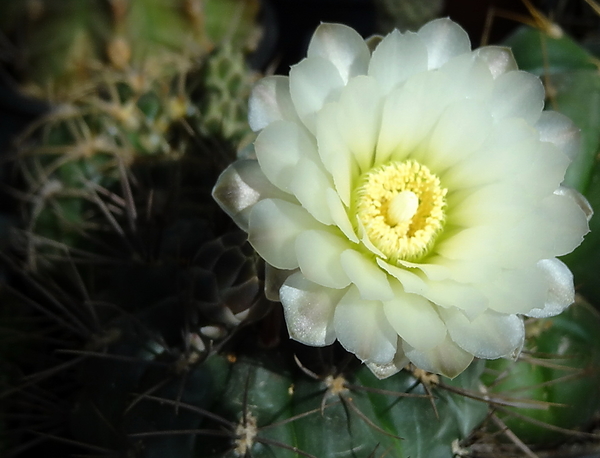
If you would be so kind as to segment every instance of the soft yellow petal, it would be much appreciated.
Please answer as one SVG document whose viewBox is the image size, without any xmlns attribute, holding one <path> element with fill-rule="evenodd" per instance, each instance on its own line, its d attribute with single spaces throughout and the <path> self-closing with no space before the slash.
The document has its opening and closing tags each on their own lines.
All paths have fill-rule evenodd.
<svg viewBox="0 0 600 458">
<path fill-rule="evenodd" d="M 394 296 L 392 300 L 383 302 L 385 315 L 394 329 L 402 339 L 410 344 L 411 346 L 420 350 L 428 350 L 440 344 L 445 339 L 446 333 L 446 326 L 438 314 L 435 307 L 426 299 L 418 295 L 405 293 L 399 285 L 393 288 Z"/>
<path fill-rule="evenodd" d="M 344 288 L 350 284 L 350 279 L 343 269 L 341 262 L 341 254 L 349 248 L 350 243 L 344 238 L 323 230 L 309 230 L 301 233 L 296 240 L 296 253 L 300 269 L 305 277 L 314 282 L 327 287 L 340 289 Z"/>
<path fill-rule="evenodd" d="M 347 144 L 362 172 L 368 171 L 373 166 L 375 147 L 380 128 L 381 116 L 381 107 L 382 101 L 378 86 L 375 79 L 365 76 L 360 76 L 351 80 L 342 92 L 338 106 L 337 119 L 339 131 Z"/>
<path fill-rule="evenodd" d="M 274 185 L 285 191 L 289 191 L 289 187 L 295 173 L 295 167 L 302 156 L 318 160 L 318 156 L 314 139 L 310 138 L 299 125 L 288 121 L 275 121 L 261 131 L 254 143 L 257 158 L 264 174 Z"/>
<path fill-rule="evenodd" d="M 440 308 L 439 311 L 447 326 L 451 339 L 464 350 L 473 355 L 480 358 L 493 359 L 505 356 L 511 356 L 519 353 L 523 344 L 525 333 L 522 319 L 515 315 L 500 314 L 490 311 L 482 314 L 470 322 L 464 314 L 457 309 L 448 309 Z"/>
<path fill-rule="evenodd" d="M 248 104 L 249 113 L 248 118 L 250 127 L 255 131 L 259 131 L 274 121 L 285 120 L 295 122 L 299 122 L 290 94 L 288 77 L 276 75 L 263 78 L 253 88 Z"/>
<path fill-rule="evenodd" d="M 293 269 L 299 266 L 295 252 L 293 248 L 297 236 L 304 231 L 312 229 L 320 229 L 324 227 L 319 223 L 304 209 L 298 205 L 278 199 L 265 199 L 255 205 L 250 214 L 249 221 L 248 240 L 256 251 L 271 265 L 280 269 Z"/>
<path fill-rule="evenodd" d="M 403 344 L 403 350 L 405 354 L 413 364 L 419 368 L 429 372 L 440 374 L 450 378 L 454 378 L 462 372 L 469 366 L 473 359 L 473 355 L 461 348 L 453 342 L 451 338 L 447 335 L 445 341 L 433 349 L 422 351 L 415 349 L 405 342 Z"/>
<path fill-rule="evenodd" d="M 453 57 L 470 51 L 471 47 L 468 35 L 459 25 L 447 18 L 440 18 L 432 21 L 424 25 L 418 32 L 419 37 L 424 41 L 428 51 L 428 69 L 437 69 Z"/>
<path fill-rule="evenodd" d="M 337 339 L 345 349 L 354 354 L 363 361 L 381 365 L 386 365 L 392 362 L 396 356 L 397 335 L 386 319 L 381 302 L 364 300 L 355 286 L 351 286 L 339 302 L 335 310 L 334 319 L 334 327 Z"/>
<path fill-rule="evenodd" d="M 410 32 L 402 34 L 397 30 L 394 30 L 381 41 L 373 53 L 372 57 L 369 64 L 368 74 L 377 80 L 383 94 L 387 94 L 393 89 L 410 77 L 427 69 L 428 63 L 428 58 L 427 49 L 425 45 L 417 34 Z"/>
<path fill-rule="evenodd" d="M 335 308 L 345 291 L 327 288 L 307 280 L 301 273 L 296 273 L 289 276 L 280 289 L 280 297 L 283 307 L 289 334 L 291 338 L 307 345 L 316 346 L 323 346 L 332 344 L 335 340 L 336 336 L 333 323 Z"/>
<path fill-rule="evenodd" d="M 358 288 L 363 299 L 370 300 L 389 300 L 394 297 L 386 274 L 368 257 L 352 249 L 347 249 L 341 255 L 341 264 L 343 269 L 350 279 Z"/>
<path fill-rule="evenodd" d="M 345 84 L 352 77 L 366 74 L 370 57 L 370 52 L 367 45 L 362 37 L 352 28 L 342 24 L 338 24 L 322 23 L 316 30 L 309 44 L 307 54 L 308 58 L 317 57 L 323 58 L 329 61 L 335 66 Z"/>
</svg>

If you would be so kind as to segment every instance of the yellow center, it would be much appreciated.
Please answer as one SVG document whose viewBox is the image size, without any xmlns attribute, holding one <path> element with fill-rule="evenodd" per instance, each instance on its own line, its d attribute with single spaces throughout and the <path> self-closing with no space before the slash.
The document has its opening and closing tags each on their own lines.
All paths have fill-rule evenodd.
<svg viewBox="0 0 600 458">
<path fill-rule="evenodd" d="M 361 176 L 358 185 L 354 191 L 354 206 L 356 213 L 372 244 L 384 254 L 393 263 L 399 260 L 417 261 L 427 254 L 444 226 L 447 189 L 441 187 L 439 178 L 426 167 L 413 160 L 403 162 L 392 162 L 372 169 Z"/>
</svg>

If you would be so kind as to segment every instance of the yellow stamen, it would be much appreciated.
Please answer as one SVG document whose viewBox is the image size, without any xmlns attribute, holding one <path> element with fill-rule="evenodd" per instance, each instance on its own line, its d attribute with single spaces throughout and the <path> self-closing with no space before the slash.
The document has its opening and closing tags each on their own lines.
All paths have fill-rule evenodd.
<svg viewBox="0 0 600 458">
<path fill-rule="evenodd" d="M 413 160 L 402 162 L 392 162 L 372 169 L 361 176 L 358 185 L 354 191 L 354 208 L 372 244 L 388 257 L 388 261 L 395 262 L 399 260 L 414 261 L 420 259 L 428 253 L 438 235 L 442 231 L 445 219 L 445 197 L 448 190 L 441 187 L 439 178 L 426 167 Z"/>
</svg>

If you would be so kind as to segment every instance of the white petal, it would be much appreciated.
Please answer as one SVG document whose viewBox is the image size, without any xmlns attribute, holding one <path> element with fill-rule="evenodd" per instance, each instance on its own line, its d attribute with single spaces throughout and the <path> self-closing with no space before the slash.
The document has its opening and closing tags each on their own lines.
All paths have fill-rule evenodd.
<svg viewBox="0 0 600 458">
<path fill-rule="evenodd" d="M 436 246 L 436 251 L 444 257 L 454 260 L 476 260 L 484 258 L 488 256 L 495 256 L 497 253 L 497 248 L 494 244 L 501 238 L 498 230 L 491 227 L 483 226 L 481 227 L 471 227 L 452 234 L 445 239 L 439 242 Z"/>
<path fill-rule="evenodd" d="M 552 111 L 543 111 L 535 126 L 539 132 L 541 141 L 553 143 L 568 157 L 573 161 L 580 151 L 581 141 L 580 129 L 567 117 L 560 113 Z"/>
<path fill-rule="evenodd" d="M 314 133 L 316 130 L 316 113 L 328 102 L 336 99 L 345 83 L 334 65 L 327 60 L 319 57 L 314 57 L 305 59 L 291 68 L 289 76 L 291 97 L 299 117 L 309 130 Z"/>
<path fill-rule="evenodd" d="M 301 233 L 296 240 L 296 252 L 299 265 L 304 276 L 308 279 L 314 282 L 327 287 L 340 289 L 350 285 L 350 280 L 342 267 L 340 259 L 341 253 L 349 248 L 349 242 L 343 238 L 322 230 L 311 230 Z"/>
<path fill-rule="evenodd" d="M 280 269 L 293 269 L 299 267 L 294 246 L 297 235 L 306 230 L 324 228 L 307 211 L 298 205 L 278 199 L 266 199 L 257 203 L 250 213 L 248 237 L 250 243 L 263 259 L 271 265 Z"/>
<path fill-rule="evenodd" d="M 234 220 L 239 227 L 247 231 L 249 214 L 254 205 L 262 199 L 274 197 L 286 200 L 291 197 L 270 183 L 262 171 L 256 160 L 240 160 L 231 164 L 219 177 L 212 191 L 212 196 L 223 210 Z"/>
<path fill-rule="evenodd" d="M 389 377 L 395 374 L 401 370 L 409 364 L 409 360 L 404 354 L 401 347 L 401 342 L 398 343 L 396 354 L 394 358 L 391 363 L 385 364 L 378 364 L 367 362 L 366 364 L 376 377 L 380 379 L 384 379 Z"/>
<path fill-rule="evenodd" d="M 334 327 L 337 339 L 346 350 L 353 353 L 361 360 L 381 365 L 386 365 L 393 361 L 396 353 L 397 335 L 388 322 L 383 311 L 381 302 L 364 300 L 356 287 L 352 285 L 339 302 L 336 308 L 334 316 Z"/>
<path fill-rule="evenodd" d="M 371 241 L 367 233 L 361 220 L 357 217 L 356 219 L 358 228 L 358 236 L 360 237 L 360 241 L 367 249 L 380 258 L 387 259 L 387 256 L 380 251 Z"/>
<path fill-rule="evenodd" d="M 329 225 L 334 224 L 327 202 L 323 197 L 327 189 L 332 189 L 333 185 L 325 172 L 312 160 L 302 156 L 294 169 L 294 174 L 289 187 L 303 207 L 309 211 L 313 217 L 324 224 Z"/>
<path fill-rule="evenodd" d="M 258 131 L 264 128 L 269 124 L 278 120 L 286 120 L 295 122 L 299 121 L 290 94 L 288 76 L 269 76 L 262 79 L 254 86 L 248 103 L 249 113 L 248 118 L 250 127 L 254 131 Z"/>
<path fill-rule="evenodd" d="M 428 289 L 425 294 L 425 297 L 434 303 L 445 308 L 454 307 L 458 308 L 463 311 L 469 319 L 474 319 L 486 310 L 488 303 L 488 299 L 477 289 L 472 285 L 465 285 L 449 280 L 443 281 L 428 281 Z"/>
<path fill-rule="evenodd" d="M 534 249 L 539 249 L 540 259 L 563 255 L 572 252 L 583 240 L 583 236 L 589 232 L 587 216 L 577 204 L 568 195 L 552 194 L 542 201 L 542 205 L 537 212 L 535 221 L 524 220 L 522 229 L 517 227 L 513 229 L 527 231 L 521 237 Z"/>
<path fill-rule="evenodd" d="M 499 119 L 507 118 L 511 117 L 522 118 L 533 125 L 539 118 L 544 106 L 544 89 L 542 83 L 538 77 L 529 73 L 522 71 L 516 71 L 502 74 L 495 80 L 494 91 L 490 105 L 494 118 Z"/>
<path fill-rule="evenodd" d="M 554 144 L 550 143 L 539 142 L 538 147 L 532 149 L 529 161 L 514 177 L 517 184 L 522 186 L 527 195 L 536 198 L 541 197 L 556 190 L 564 179 L 565 173 L 571 162 L 566 155 L 561 152 Z M 535 186 L 530 185 L 535 182 Z"/>
<path fill-rule="evenodd" d="M 510 71 L 518 70 L 518 66 L 510 48 L 498 46 L 485 46 L 474 51 L 474 54 L 484 62 L 485 62 L 494 78 L 496 78 L 501 75 Z"/>
<path fill-rule="evenodd" d="M 402 285 L 405 291 L 405 292 L 415 294 L 423 295 L 428 289 L 428 287 L 424 280 L 413 271 L 395 266 L 387 263 L 381 259 L 377 259 L 377 264 L 388 273 L 397 279 Z"/>
<path fill-rule="evenodd" d="M 452 208 L 447 217 L 447 223 L 463 227 L 470 227 L 480 225 L 496 225 L 500 223 L 511 224 L 518 222 L 524 215 L 523 214 L 531 211 L 530 205 L 523 205 L 522 191 L 512 183 L 496 183 L 478 188 L 466 190 L 462 193 L 455 193 L 448 197 L 448 205 Z"/>
<path fill-rule="evenodd" d="M 465 100 L 449 106 L 441 115 L 431 135 L 429 143 L 429 150 L 425 161 L 430 169 L 440 173 L 459 162 L 480 148 L 484 141 L 490 133 L 493 121 L 488 109 L 480 103 L 470 100 Z"/>
<path fill-rule="evenodd" d="M 445 73 L 452 82 L 451 93 L 449 96 L 451 100 L 456 101 L 467 99 L 472 99 L 480 101 L 487 101 L 491 96 L 493 91 L 494 79 L 487 65 L 472 53 L 466 53 L 453 58 L 442 66 L 439 71 Z"/>
<path fill-rule="evenodd" d="M 448 77 L 443 72 L 426 72 L 412 77 L 402 86 L 392 91 L 384 102 L 380 133 L 377 144 L 376 159 L 377 164 L 385 162 L 393 155 L 394 160 L 403 160 L 419 146 L 425 146 L 424 143 L 445 107 L 451 95 Z"/>
<path fill-rule="evenodd" d="M 580 193 L 575 189 L 564 186 L 560 186 L 557 190 L 554 191 L 554 194 L 559 195 L 572 200 L 583 212 L 588 222 L 590 221 L 593 215 L 593 209 L 587 199 Z"/>
<path fill-rule="evenodd" d="M 309 281 L 300 273 L 296 273 L 287 278 L 280 290 L 280 299 L 283 306 L 287 327 L 291 338 L 307 345 L 316 346 L 323 346 L 332 344 L 335 340 L 336 336 L 333 325 L 333 319 L 335 308 L 345 291 L 326 288 Z"/>
<path fill-rule="evenodd" d="M 413 75 L 427 70 L 428 62 L 427 48 L 417 34 L 410 32 L 402 34 L 397 30 L 394 30 L 384 38 L 374 51 L 369 64 L 368 74 L 377 80 L 383 94 L 387 94 L 395 87 Z"/>
<path fill-rule="evenodd" d="M 380 129 L 381 115 L 381 98 L 376 81 L 372 78 L 365 76 L 358 76 L 351 80 L 342 92 L 338 106 L 338 129 L 355 158 L 363 173 L 373 166 L 375 146 Z"/>
<path fill-rule="evenodd" d="M 444 280 L 450 277 L 451 273 L 450 269 L 442 265 L 436 264 L 435 260 L 429 259 L 428 258 L 427 263 L 417 263 L 401 260 L 397 260 L 398 264 L 408 268 L 413 268 L 421 270 L 430 280 L 439 281 Z"/>
<path fill-rule="evenodd" d="M 394 296 L 392 300 L 383 302 L 385 315 L 392 326 L 401 338 L 415 348 L 422 350 L 428 350 L 438 345 L 445 340 L 446 332 L 446 326 L 439 316 L 435 309 L 429 301 L 421 296 L 412 294 L 405 293 L 399 285 L 393 288 Z"/>
<path fill-rule="evenodd" d="M 539 318 L 544 318 L 557 315 L 575 301 L 575 292 L 572 273 L 566 265 L 556 258 L 540 260 L 537 264 L 538 268 L 541 269 L 547 278 L 549 287 L 546 301 L 543 308 L 535 308 L 526 313 L 527 316 Z"/>
<path fill-rule="evenodd" d="M 489 305 L 490 309 L 506 314 L 522 314 L 529 311 L 532 308 L 543 304 L 547 296 L 548 282 L 540 270 L 533 265 L 524 268 L 505 270 L 500 271 L 497 276 L 488 283 L 483 283 L 479 285 L 480 290 L 489 298 Z"/>
<path fill-rule="evenodd" d="M 286 121 L 275 121 L 261 131 L 254 143 L 257 157 L 263 172 L 272 183 L 283 190 L 289 190 L 289 186 L 295 174 L 295 167 L 301 157 L 307 157 L 318 161 L 316 146 L 299 125 Z"/>
<path fill-rule="evenodd" d="M 500 314 L 489 311 L 470 321 L 466 318 L 464 314 L 456 309 L 446 309 L 440 308 L 439 310 L 447 326 L 449 334 L 453 341 L 463 349 L 479 358 L 493 359 L 505 356 L 510 356 L 519 352 L 523 344 L 525 332 L 522 319 L 515 315 Z"/>
<path fill-rule="evenodd" d="M 465 261 L 463 260 L 452 260 L 438 255 L 436 255 L 427 260 L 448 270 L 449 275 L 448 279 L 461 283 L 480 283 L 488 280 L 496 275 L 500 268 L 490 259 L 481 259 Z M 436 279 L 428 275 L 432 280 Z"/>
<path fill-rule="evenodd" d="M 321 57 L 333 63 L 337 69 L 344 83 L 347 83 L 350 77 L 366 74 L 368 64 L 370 57 L 370 52 L 363 38 L 353 29 L 345 25 L 339 24 L 324 23 L 317 28 L 309 44 L 307 55 L 309 58 L 314 57 Z"/>
<path fill-rule="evenodd" d="M 346 210 L 338 194 L 332 189 L 326 189 L 325 196 L 330 212 L 331 216 L 334 222 L 349 240 L 355 243 L 358 243 L 359 239 L 358 239 L 348 217 Z"/>
<path fill-rule="evenodd" d="M 419 37 L 423 40 L 427 48 L 428 54 L 428 69 L 434 69 L 439 68 L 446 62 L 455 56 L 471 51 L 471 44 L 467 33 L 459 25 L 447 18 L 440 18 L 432 21 L 424 25 L 418 32 Z"/>
<path fill-rule="evenodd" d="M 436 347 L 426 351 L 420 351 L 413 348 L 405 342 L 403 348 L 405 354 L 415 366 L 423 370 L 434 373 L 443 375 L 450 378 L 454 378 L 462 372 L 469 366 L 473 359 L 473 355 L 458 347 L 447 335 L 445 341 Z"/>
<path fill-rule="evenodd" d="M 393 298 L 393 293 L 385 272 L 379 268 L 373 260 L 354 250 L 348 249 L 341 254 L 341 263 L 344 270 L 350 279 L 358 288 L 362 297 L 367 300 L 389 300 Z"/>
<path fill-rule="evenodd" d="M 473 187 L 497 181 L 503 181 L 508 177 L 512 177 L 525 163 L 530 162 L 531 151 L 536 149 L 539 143 L 537 131 L 521 119 L 512 118 L 497 121 L 488 138 L 480 149 L 480 154 L 471 156 L 457 167 L 453 167 L 444 174 L 444 184 L 454 190 Z"/>
<path fill-rule="evenodd" d="M 337 119 L 337 114 L 339 109 L 337 103 L 331 103 L 324 106 L 318 115 L 316 139 L 317 138 L 318 151 L 323 164 L 332 175 L 336 189 L 343 203 L 348 207 L 350 206 L 351 195 L 353 183 L 353 178 L 358 176 L 359 169 L 355 159 L 349 147 L 342 136 L 338 128 Z"/>
</svg>

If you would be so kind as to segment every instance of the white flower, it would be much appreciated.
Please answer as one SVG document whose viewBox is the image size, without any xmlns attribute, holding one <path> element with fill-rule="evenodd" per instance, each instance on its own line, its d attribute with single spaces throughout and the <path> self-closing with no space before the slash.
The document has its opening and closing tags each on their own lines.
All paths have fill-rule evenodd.
<svg viewBox="0 0 600 458">
<path fill-rule="evenodd" d="M 560 186 L 566 169 L 578 148 L 578 131 L 568 118 L 554 112 L 543 112 L 544 90 L 539 78 L 519 70 L 509 49 L 491 46 L 471 51 L 466 31 L 446 18 L 425 24 L 417 33 L 392 32 L 382 39 L 363 40 L 352 28 L 323 23 L 310 41 L 307 58 L 291 68 L 290 75 L 266 77 L 255 86 L 250 102 L 250 126 L 259 133 L 254 145 L 257 159 L 239 160 L 224 171 L 214 189 L 214 198 L 248 235 L 250 243 L 269 265 L 286 272 L 279 293 L 291 337 L 310 346 L 325 346 L 337 341 L 367 364 L 379 378 L 399 371 L 408 361 L 425 370 L 454 377 L 468 366 L 474 357 L 491 358 L 517 355 L 525 339 L 522 315 L 540 317 L 558 314 L 575 299 L 571 271 L 557 258 L 577 247 L 588 230 L 589 206 L 580 194 Z"/>
</svg>

